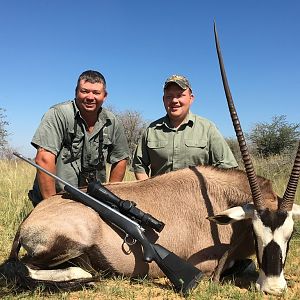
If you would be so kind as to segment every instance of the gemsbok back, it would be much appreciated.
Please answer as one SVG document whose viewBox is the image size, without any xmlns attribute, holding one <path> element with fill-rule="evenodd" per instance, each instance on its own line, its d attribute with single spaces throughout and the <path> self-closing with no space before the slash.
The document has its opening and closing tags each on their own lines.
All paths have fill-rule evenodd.
<svg viewBox="0 0 300 300">
<path fill-rule="evenodd" d="M 216 28 L 214 28 L 217 51 L 224 88 L 230 112 L 245 166 L 245 171 L 233 169 L 227 170 L 205 166 L 198 166 L 173 172 L 141 181 L 107 184 L 106 187 L 122 199 L 128 199 L 136 202 L 138 207 L 165 223 L 165 229 L 159 234 L 147 227 L 145 233 L 149 240 L 160 244 L 188 261 L 208 275 L 217 280 L 222 272 L 232 266 L 234 261 L 247 258 L 256 252 L 259 269 L 259 275 L 256 285 L 257 289 L 272 294 L 281 294 L 287 286 L 283 271 L 288 251 L 288 246 L 293 230 L 293 215 L 300 215 L 300 206 L 293 204 L 300 172 L 300 143 L 287 187 L 283 197 L 276 195 L 269 180 L 256 175 L 248 152 L 244 137 L 228 85 L 220 49 Z M 17 282 L 30 288 L 40 284 L 62 287 L 74 286 L 79 283 L 92 282 L 100 271 L 107 271 L 133 277 L 143 277 L 147 275 L 153 278 L 164 276 L 156 264 L 143 262 L 142 247 L 137 243 L 131 244 L 123 232 L 111 226 L 92 209 L 71 199 L 66 192 L 44 200 L 36 206 L 18 228 L 8 260 L 1 266 L 0 271 L 9 278 L 14 278 Z M 28 253 L 23 257 L 19 258 L 19 251 L 22 246 Z"/>
</svg>

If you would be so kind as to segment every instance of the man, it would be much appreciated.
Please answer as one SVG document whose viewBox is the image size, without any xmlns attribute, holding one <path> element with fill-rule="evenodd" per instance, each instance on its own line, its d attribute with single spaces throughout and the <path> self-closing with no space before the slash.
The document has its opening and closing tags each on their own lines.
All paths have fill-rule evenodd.
<svg viewBox="0 0 300 300">
<path fill-rule="evenodd" d="M 109 178 L 110 182 L 122 181 L 125 173 L 129 150 L 123 127 L 113 114 L 102 107 L 107 95 L 105 79 L 102 74 L 96 71 L 89 70 L 84 72 L 79 76 L 75 92 L 75 100 L 58 104 L 50 108 L 43 117 L 41 122 L 31 142 L 34 147 L 38 149 L 35 160 L 37 164 L 76 187 L 81 187 L 86 185 L 89 180 L 99 180 L 102 182 L 106 182 L 106 162 L 111 163 L 111 168 Z M 38 170 L 33 189 L 29 193 L 29 197 L 35 205 L 43 199 L 50 197 L 63 189 L 62 183 L 56 182 L 53 178 Z"/>
<path fill-rule="evenodd" d="M 165 81 L 164 88 L 163 102 L 167 115 L 151 123 L 142 136 L 137 147 L 133 160 L 132 166 L 136 179 L 141 180 L 146 179 L 149 177 L 192 166 L 201 165 L 210 165 L 222 168 L 236 168 L 238 165 L 228 145 L 216 127 L 211 121 L 191 113 L 190 107 L 194 100 L 194 97 L 190 83 L 184 76 L 178 75 L 173 75 Z M 257 269 L 251 259 L 232 261 L 232 266 L 221 275 L 222 277 L 243 274 L 241 273 Z"/>
<path fill-rule="evenodd" d="M 201 165 L 208 165 L 217 166 L 223 168 L 236 168 L 238 165 L 228 145 L 216 127 L 211 121 L 191 113 L 189 108 L 193 102 L 194 97 L 190 83 L 184 76 L 178 75 L 173 75 L 167 79 L 164 85 L 164 89 L 163 102 L 167 115 L 151 123 L 142 136 L 138 145 L 133 159 L 132 168 L 138 180 L 145 179 L 152 176 L 192 166 Z"/>
</svg>

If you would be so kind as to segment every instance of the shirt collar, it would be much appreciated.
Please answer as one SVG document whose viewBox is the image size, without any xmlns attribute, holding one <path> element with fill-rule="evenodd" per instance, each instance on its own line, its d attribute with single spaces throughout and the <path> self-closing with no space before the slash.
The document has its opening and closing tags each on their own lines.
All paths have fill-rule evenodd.
<svg viewBox="0 0 300 300">
<path fill-rule="evenodd" d="M 84 121 L 84 120 L 81 115 L 80 111 L 76 103 L 76 99 L 75 98 L 72 102 L 73 104 L 74 114 L 75 118 L 79 116 L 83 121 Z M 103 109 L 101 106 L 98 112 L 98 121 L 102 121 L 104 124 L 106 121 L 107 118 L 108 120 L 106 113 L 102 113 Z"/>
<path fill-rule="evenodd" d="M 93 132 L 91 136 L 95 135 L 105 124 L 107 124 L 111 123 L 111 121 L 109 117 L 107 115 L 105 109 L 104 110 L 102 106 L 99 110 L 98 114 L 98 118 L 94 128 Z M 75 99 L 71 102 L 73 103 L 74 113 L 74 118 L 78 120 L 79 118 L 83 124 L 86 124 L 85 120 L 82 117 L 80 111 L 77 106 Z"/>
<path fill-rule="evenodd" d="M 193 113 L 189 112 L 182 124 L 181 124 L 179 128 L 184 125 L 192 127 L 194 123 L 195 119 L 195 115 Z M 159 122 L 156 125 L 156 127 L 160 127 L 164 126 L 170 129 L 174 129 L 170 124 L 170 120 L 167 114 L 162 118 L 161 118 Z"/>
</svg>

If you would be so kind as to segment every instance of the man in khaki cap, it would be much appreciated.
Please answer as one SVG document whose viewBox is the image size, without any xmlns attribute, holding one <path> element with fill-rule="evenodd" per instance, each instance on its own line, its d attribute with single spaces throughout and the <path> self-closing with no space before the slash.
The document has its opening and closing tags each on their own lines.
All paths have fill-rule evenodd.
<svg viewBox="0 0 300 300">
<path fill-rule="evenodd" d="M 188 80 L 184 76 L 178 75 L 173 75 L 165 81 L 164 88 L 163 101 L 167 115 L 151 123 L 142 136 L 136 149 L 132 164 L 132 168 L 138 180 L 180 169 L 192 166 L 201 165 L 210 165 L 225 168 L 236 168 L 238 165 L 229 147 L 221 134 L 216 127 L 214 123 L 190 112 L 190 107 L 194 99 L 191 86 Z"/>
</svg>

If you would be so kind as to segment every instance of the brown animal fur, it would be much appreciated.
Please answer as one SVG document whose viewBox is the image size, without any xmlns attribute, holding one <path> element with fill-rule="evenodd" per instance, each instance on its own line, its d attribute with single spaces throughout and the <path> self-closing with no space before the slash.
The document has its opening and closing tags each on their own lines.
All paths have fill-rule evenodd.
<svg viewBox="0 0 300 300">
<path fill-rule="evenodd" d="M 198 166 L 194 168 L 180 170 L 142 181 L 111 184 L 105 186 L 121 198 L 131 200 L 137 203 L 138 208 L 149 213 L 166 224 L 164 230 L 158 234 L 146 227 L 146 234 L 151 241 L 162 245 L 179 256 L 188 260 L 206 274 L 211 275 L 215 269 L 221 256 L 240 235 L 245 233 L 248 243 L 238 247 L 232 255 L 235 259 L 244 258 L 254 253 L 254 247 L 250 221 L 243 221 L 227 226 L 221 226 L 208 221 L 206 217 L 211 216 L 228 208 L 252 201 L 247 178 L 244 172 L 237 170 L 224 170 L 211 167 Z M 142 249 L 138 243 L 129 247 L 123 244 L 124 234 L 117 229 L 108 225 L 94 210 L 70 199 L 67 195 L 57 195 L 41 202 L 24 221 L 20 226 L 15 239 L 11 253 L 10 259 L 17 259 L 20 244 L 27 250 L 28 254 L 23 261 L 38 268 L 51 268 L 67 261 L 72 261 L 77 263 L 87 270 L 108 270 L 130 276 L 143 276 L 147 274 L 151 277 L 158 277 L 164 275 L 155 263 L 147 264 L 142 260 Z M 277 197 L 272 190 L 270 180 L 258 177 L 259 184 L 268 207 L 277 208 Z"/>
</svg>

